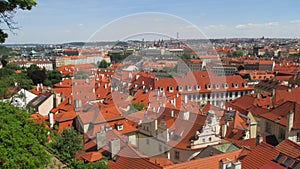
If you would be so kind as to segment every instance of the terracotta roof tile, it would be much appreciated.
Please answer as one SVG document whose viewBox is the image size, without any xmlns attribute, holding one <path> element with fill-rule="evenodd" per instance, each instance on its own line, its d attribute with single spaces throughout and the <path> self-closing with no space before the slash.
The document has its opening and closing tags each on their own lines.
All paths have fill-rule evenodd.
<svg viewBox="0 0 300 169">
<path fill-rule="evenodd" d="M 176 164 L 169 166 L 163 167 L 166 169 L 215 169 L 219 168 L 219 161 L 226 158 L 233 160 L 240 154 L 242 150 L 235 150 L 237 151 L 232 151 L 227 153 L 219 154 L 211 156 L 204 158 L 200 158 L 193 160 Z"/>
</svg>

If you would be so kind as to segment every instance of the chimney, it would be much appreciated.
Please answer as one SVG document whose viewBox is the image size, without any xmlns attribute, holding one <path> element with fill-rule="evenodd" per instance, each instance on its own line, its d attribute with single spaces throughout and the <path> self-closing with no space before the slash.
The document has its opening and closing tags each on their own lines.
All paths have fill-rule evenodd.
<svg viewBox="0 0 300 169">
<path fill-rule="evenodd" d="M 222 129 L 221 127 L 222 131 L 222 136 L 221 134 L 222 138 L 225 138 L 227 131 L 227 119 L 224 123 L 223 125 L 222 123 Z"/>
<path fill-rule="evenodd" d="M 40 85 L 38 83 L 37 86 L 36 90 L 39 91 Z"/>
<path fill-rule="evenodd" d="M 189 120 L 190 114 L 190 113 L 191 112 L 187 111 L 183 113 L 183 120 Z"/>
<path fill-rule="evenodd" d="M 176 109 L 176 98 L 173 99 L 173 104 Z"/>
<path fill-rule="evenodd" d="M 259 134 L 258 136 L 257 134 L 256 141 L 256 145 L 259 145 L 262 141 L 263 143 L 263 137 Z"/>
<path fill-rule="evenodd" d="M 109 146 L 111 154 L 111 158 L 114 158 L 120 150 L 120 139 L 111 139 L 113 140 L 109 141 Z"/>
<path fill-rule="evenodd" d="M 219 163 L 219 169 L 228 169 L 230 167 L 231 163 L 232 162 L 228 159 L 222 159 L 224 160 L 220 160 Z"/>
<path fill-rule="evenodd" d="M 184 103 L 187 103 L 188 99 L 187 95 L 185 95 L 184 98 Z"/>
<path fill-rule="evenodd" d="M 171 117 L 174 117 L 174 110 L 171 110 Z"/>
<path fill-rule="evenodd" d="M 106 132 L 103 130 L 102 130 L 96 134 L 96 138 L 97 150 L 98 150 L 106 145 Z"/>
<path fill-rule="evenodd" d="M 232 163 L 232 165 L 231 169 L 242 169 L 241 164 L 241 162 L 237 160 L 236 161 Z"/>
<path fill-rule="evenodd" d="M 54 126 L 54 116 L 52 112 L 50 112 L 49 115 L 50 128 L 53 128 Z"/>
<path fill-rule="evenodd" d="M 72 104 L 72 100 L 70 96 L 68 99 L 68 104 L 71 105 Z"/>
<path fill-rule="evenodd" d="M 294 120 L 294 111 L 289 111 L 288 115 L 287 116 L 287 126 L 286 130 L 287 128 L 287 132 L 288 134 L 291 130 L 293 126 Z"/>
</svg>

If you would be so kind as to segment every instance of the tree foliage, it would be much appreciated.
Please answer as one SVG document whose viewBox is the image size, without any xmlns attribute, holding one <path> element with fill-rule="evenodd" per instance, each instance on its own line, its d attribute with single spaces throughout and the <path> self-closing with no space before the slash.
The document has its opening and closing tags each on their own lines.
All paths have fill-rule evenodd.
<svg viewBox="0 0 300 169">
<path fill-rule="evenodd" d="M 132 103 L 132 104 L 134 108 L 135 109 L 139 111 L 143 110 L 145 106 L 144 103 L 143 103 L 137 102 L 139 103 Z"/>
<path fill-rule="evenodd" d="M 14 89 L 19 89 L 23 88 L 27 90 L 31 89 L 33 84 L 32 80 L 29 78 L 25 72 L 17 73 L 16 74 L 16 70 L 20 70 L 21 68 L 16 65 L 9 64 L 2 68 L 0 70 L 0 98 L 6 98 L 11 95 L 13 94 L 11 90 L 8 89 L 10 89 L 16 88 Z"/>
<path fill-rule="evenodd" d="M 82 144 L 81 146 L 82 139 L 83 138 L 79 137 L 77 131 L 73 128 L 69 128 L 71 129 L 64 129 L 63 132 L 58 135 L 57 139 L 54 140 L 52 144 L 52 148 L 53 148 L 64 156 L 69 160 L 72 159 L 77 151 L 82 149 Z"/>
<path fill-rule="evenodd" d="M 62 79 L 62 74 L 57 70 L 48 70 L 46 73 L 46 78 L 48 78 L 44 81 L 44 85 L 53 87 L 53 85 L 61 81 Z"/>
<path fill-rule="evenodd" d="M 15 28 L 16 30 L 15 24 L 16 24 L 13 19 L 14 15 L 18 9 L 23 10 L 31 10 L 36 4 L 36 0 L 4 0 L 0 1 L 0 23 L 5 24 L 12 32 Z M 1 29 L 0 30 L 0 43 L 4 43 L 6 38 L 8 37 L 8 34 Z"/>
<path fill-rule="evenodd" d="M 99 68 L 106 68 L 110 65 L 106 62 L 106 60 L 103 59 L 98 65 Z"/>
<path fill-rule="evenodd" d="M 43 146 L 47 140 L 47 134 L 48 130 L 43 125 L 39 125 L 28 119 L 29 117 L 28 113 L 26 112 L 10 106 L 6 103 L 0 102 L 0 152 L 0 168 L 43 168 L 49 163 L 50 159 L 49 155 L 45 151 Z"/>
</svg>

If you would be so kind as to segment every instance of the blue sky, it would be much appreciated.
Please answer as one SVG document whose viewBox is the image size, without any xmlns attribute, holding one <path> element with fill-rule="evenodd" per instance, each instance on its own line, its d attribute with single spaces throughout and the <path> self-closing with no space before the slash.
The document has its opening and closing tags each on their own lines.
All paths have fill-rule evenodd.
<svg viewBox="0 0 300 169">
<path fill-rule="evenodd" d="M 7 43 L 57 43 L 77 41 L 87 41 L 98 29 L 112 21 L 124 16 L 137 13 L 150 12 L 160 12 L 177 16 L 186 20 L 200 28 L 203 33 L 206 37 L 213 38 L 248 37 L 283 37 L 300 38 L 300 16 L 299 11 L 300 1 L 296 0 L 253 0 L 249 1 L 235 0 L 183 0 L 179 1 L 173 0 L 90 0 L 86 1 L 72 0 L 37 0 L 38 5 L 30 11 L 18 11 L 14 20 L 18 23 L 19 30 L 16 30 L 17 35 L 10 34 Z M 118 28 L 112 30 L 116 32 L 123 31 L 125 35 L 127 30 L 131 29 L 134 25 L 121 25 L 122 29 Z M 174 35 L 176 30 L 171 29 L 169 34 Z M 154 27 L 162 27 L 166 25 L 155 24 Z M 153 15 L 154 19 L 159 19 L 160 15 Z M 108 34 L 105 40 L 110 40 Z M 130 21 L 136 20 L 133 16 Z M 177 32 L 181 33 L 181 28 Z"/>
</svg>

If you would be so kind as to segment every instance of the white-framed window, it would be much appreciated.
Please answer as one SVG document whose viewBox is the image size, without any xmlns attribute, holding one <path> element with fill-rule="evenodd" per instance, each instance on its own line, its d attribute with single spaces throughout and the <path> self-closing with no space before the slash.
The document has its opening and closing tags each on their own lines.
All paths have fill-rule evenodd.
<svg viewBox="0 0 300 169">
<path fill-rule="evenodd" d="M 196 84 L 198 85 L 195 85 L 195 89 L 198 90 L 200 90 L 200 85 Z"/>
<path fill-rule="evenodd" d="M 206 84 L 206 89 L 210 90 L 211 88 L 211 84 Z"/>
</svg>

